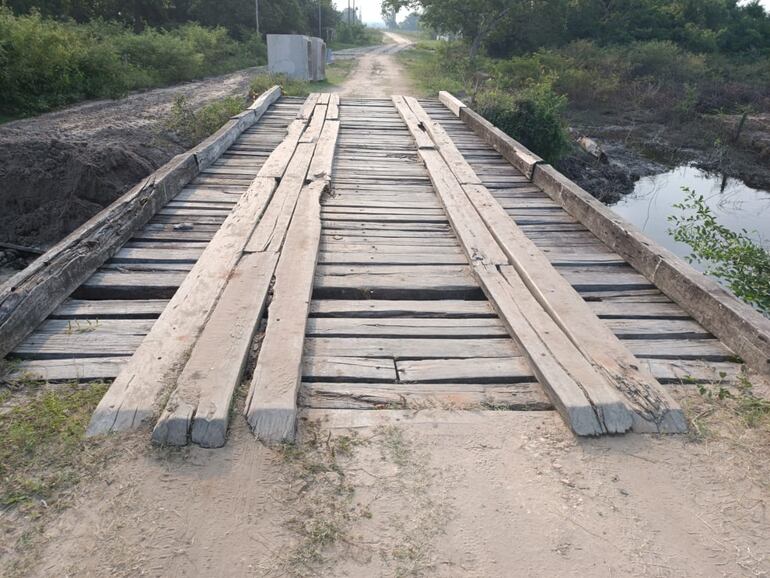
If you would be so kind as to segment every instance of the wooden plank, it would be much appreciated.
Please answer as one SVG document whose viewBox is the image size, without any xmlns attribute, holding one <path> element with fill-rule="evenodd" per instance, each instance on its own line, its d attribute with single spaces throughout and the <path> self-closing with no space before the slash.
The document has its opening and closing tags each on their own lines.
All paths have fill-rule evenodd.
<svg viewBox="0 0 770 578">
<path fill-rule="evenodd" d="M 280 252 L 299 196 L 306 179 L 308 170 L 315 148 L 315 144 L 307 143 L 301 143 L 296 146 L 296 151 L 287 167 L 286 172 L 267 209 L 252 234 L 245 248 L 245 252 Z"/>
<path fill-rule="evenodd" d="M 207 448 L 220 447 L 225 444 L 231 404 L 235 389 L 240 382 L 253 338 L 260 321 L 278 258 L 276 253 L 244 254 L 236 267 L 192 351 L 165 408 L 153 431 L 152 438 L 154 443 L 166 445 L 187 445 L 188 433 L 193 442 Z"/>
<path fill-rule="evenodd" d="M 508 385 L 460 384 L 420 384 L 418 389 L 408 384 L 312 383 L 303 383 L 300 393 L 300 402 L 304 407 L 324 409 L 351 409 L 364 410 L 387 409 L 416 409 L 437 408 L 457 410 L 478 410 L 489 409 L 519 411 L 546 411 L 554 409 L 537 383 L 520 383 Z"/>
<path fill-rule="evenodd" d="M 310 303 L 321 229 L 320 216 L 320 196 L 328 184 L 324 181 L 316 181 L 303 188 L 297 208 L 288 230 L 285 243 L 275 274 L 275 283 L 265 336 L 259 354 L 246 405 L 246 417 L 258 439 L 269 441 L 293 440 L 295 434 L 298 390 L 301 382 L 303 347 L 307 317 Z"/>
<path fill-rule="evenodd" d="M 388 300 L 315 300 L 311 303 L 310 314 L 314 317 L 362 317 L 367 318 L 430 317 L 461 318 L 484 318 L 497 317 L 494 311 L 487 301 L 439 300 L 426 301 Z"/>
<path fill-rule="evenodd" d="M 9 377 L 10 380 L 37 380 L 50 381 L 90 381 L 114 378 L 129 357 L 103 357 L 98 358 L 32 360 L 20 362 Z"/>
<path fill-rule="evenodd" d="M 340 98 L 338 94 L 330 94 L 327 112 L 327 121 L 339 120 L 339 106 Z"/>
<path fill-rule="evenodd" d="M 455 97 L 450 93 L 446 91 L 440 91 L 438 96 L 441 103 L 445 105 L 455 116 L 459 117 L 461 109 L 467 107 L 464 103 Z"/>
<path fill-rule="evenodd" d="M 626 260 L 707 329 L 725 343 L 751 367 L 761 373 L 770 374 L 770 321 L 749 306 L 739 301 L 713 281 L 697 271 L 672 253 L 648 238 L 637 229 L 550 166 L 545 165 L 534 170 L 533 182 L 586 227 L 603 242 Z"/>
<path fill-rule="evenodd" d="M 610 407 L 616 407 L 617 403 L 610 391 L 610 383 L 624 394 L 625 401 L 634 411 L 634 431 L 676 433 L 686 431 L 687 425 L 681 408 L 650 374 L 640 370 L 638 362 L 570 285 L 590 290 L 613 289 L 622 284 L 635 288 L 646 288 L 646 280 L 633 274 L 629 277 L 620 269 L 602 267 L 590 272 L 586 267 L 570 270 L 553 268 L 548 259 L 516 224 L 483 185 L 470 184 L 463 187 L 472 205 L 481 217 L 513 266 L 502 270 L 507 281 L 515 288 L 521 282 L 534 298 L 532 304 L 539 304 L 559 329 L 557 339 L 563 334 L 591 364 L 603 373 L 601 381 L 581 382 L 587 396 L 598 405 L 597 398 L 610 400 Z M 424 119 L 425 112 L 416 108 L 415 115 L 423 120 L 429 131 L 440 142 L 439 151 L 450 156 L 447 150 L 456 148 L 441 126 Z M 468 164 L 456 163 L 450 167 L 453 171 L 457 165 L 466 173 L 473 170 Z M 535 310 L 530 306 L 527 311 Z"/>
<path fill-rule="evenodd" d="M 465 195 L 460 184 L 439 152 L 431 149 L 419 149 L 420 155 L 428 171 L 430 178 L 464 250 L 470 261 L 480 260 L 488 263 L 497 264 L 507 263 L 507 258 L 496 244 Z M 424 136 L 433 143 L 424 123 L 419 120 L 404 98 L 394 96 L 393 101 L 415 140 Z"/>
<path fill-rule="evenodd" d="M 302 375 L 305 382 L 317 381 L 330 382 L 370 382 L 374 383 L 392 381 L 396 381 L 397 377 L 395 366 L 393 360 L 368 358 L 344 357 L 304 357 Z"/>
<path fill-rule="evenodd" d="M 521 356 L 517 357 L 462 359 L 399 360 L 396 364 L 399 381 L 405 383 L 485 383 L 508 384 L 520 382 L 534 382 L 535 378 L 529 364 L 525 358 Z"/>
<path fill-rule="evenodd" d="M 313 158 L 308 171 L 309 176 L 314 179 L 322 179 L 328 181 L 331 179 L 334 156 L 339 130 L 339 121 L 333 121 L 327 120 L 324 125 L 319 139 L 317 145 L 317 151 Z"/>
<path fill-rule="evenodd" d="M 478 264 L 475 268 L 479 281 L 513 337 L 529 361 L 534 373 L 549 395 L 551 401 L 573 431 L 578 435 L 599 435 L 605 433 L 625 433 L 632 425 L 632 418 L 627 408 L 617 395 L 587 362 L 546 313 L 542 310 L 517 277 L 508 277 L 494 267 Z M 511 266 L 500 267 L 503 272 Z"/>
<path fill-rule="evenodd" d="M 327 106 L 319 103 L 314 109 L 310 122 L 300 138 L 299 143 L 316 143 L 320 138 L 325 122 Z"/>
<path fill-rule="evenodd" d="M 406 103 L 403 96 L 393 95 L 392 100 L 401 116 L 409 127 L 418 149 L 435 149 L 434 144 L 432 140 L 413 113 L 410 108 Z"/>
<path fill-rule="evenodd" d="M 375 338 L 307 338 L 305 345 L 305 353 L 312 356 L 353 357 L 387 357 L 397 359 L 461 358 L 463 359 L 485 357 L 514 357 L 521 354 L 510 338 L 500 339 L 430 339 L 408 338 L 391 339 Z"/>
<path fill-rule="evenodd" d="M 139 301 L 117 300 L 87 301 L 74 299 L 69 299 L 50 315 L 48 319 L 108 319 L 112 318 L 135 319 L 155 319 L 162 313 L 168 302 L 167 300 L 143 300 Z"/>
<path fill-rule="evenodd" d="M 316 337 L 378 337 L 409 336 L 425 338 L 439 338 L 463 336 L 470 338 L 485 337 L 503 337 L 508 334 L 499 319 L 491 318 L 358 318 L 321 317 L 308 319 L 306 335 Z"/>
</svg>

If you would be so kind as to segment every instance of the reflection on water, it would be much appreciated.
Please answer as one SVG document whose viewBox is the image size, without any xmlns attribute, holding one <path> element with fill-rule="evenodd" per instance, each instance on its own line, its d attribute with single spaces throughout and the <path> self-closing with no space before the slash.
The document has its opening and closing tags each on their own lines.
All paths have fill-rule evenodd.
<svg viewBox="0 0 770 578">
<path fill-rule="evenodd" d="M 686 187 L 703 196 L 720 224 L 736 231 L 745 229 L 766 245 L 770 240 L 770 192 L 753 189 L 734 179 L 723 180 L 721 176 L 711 175 L 691 166 L 680 166 L 666 173 L 642 178 L 636 184 L 634 192 L 625 197 L 612 207 L 617 213 L 641 229 L 645 234 L 681 257 L 689 255 L 691 251 L 687 245 L 675 241 L 668 233 L 670 225 L 666 217 L 674 213 L 681 214 L 681 210 L 673 208 L 674 204 L 681 202 L 687 194 L 681 188 Z M 696 262 L 692 265 L 702 269 Z"/>
</svg>

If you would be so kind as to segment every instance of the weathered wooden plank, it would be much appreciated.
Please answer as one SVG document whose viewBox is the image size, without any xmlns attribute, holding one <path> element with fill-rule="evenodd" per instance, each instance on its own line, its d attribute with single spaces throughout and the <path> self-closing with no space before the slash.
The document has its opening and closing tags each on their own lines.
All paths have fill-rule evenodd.
<svg viewBox="0 0 770 578">
<path fill-rule="evenodd" d="M 695 270 L 689 265 L 661 246 L 653 242 L 634 227 L 550 166 L 541 166 L 534 171 L 533 182 L 606 244 L 626 260 L 707 329 L 721 340 L 754 369 L 765 374 L 770 373 L 770 321 L 747 305 L 740 302 L 713 281 Z"/>
<path fill-rule="evenodd" d="M 375 338 L 307 338 L 305 345 L 306 355 L 317 356 L 348 357 L 387 357 L 397 359 L 461 358 L 498 357 L 514 357 L 520 354 L 513 342 L 510 338 L 500 339 L 430 339 L 408 338 L 391 339 Z"/>
<path fill-rule="evenodd" d="M 306 179 L 308 170 L 316 145 L 311 143 L 301 143 L 296 146 L 296 151 L 288 165 L 286 172 L 267 209 L 252 234 L 245 248 L 245 252 L 260 252 L 265 251 L 280 252 L 301 191 Z"/>
<path fill-rule="evenodd" d="M 450 93 L 446 91 L 440 91 L 438 96 L 441 103 L 445 105 L 455 116 L 459 117 L 461 109 L 467 107 L 464 103 L 455 97 Z"/>
<path fill-rule="evenodd" d="M 687 427 L 681 408 L 650 374 L 640 370 L 638 362 L 604 324 L 598 318 L 572 287 L 589 290 L 614 289 L 621 285 L 641 289 L 648 287 L 646 279 L 612 268 L 600 267 L 593 271 L 585 267 L 554 270 L 547 258 L 512 220 L 483 185 L 470 184 L 463 187 L 470 201 L 504 251 L 513 267 L 503 269 L 503 275 L 514 288 L 520 283 L 532 294 L 534 307 L 539 304 L 560 330 L 559 335 L 549 334 L 549 341 L 564 335 L 593 366 L 599 368 L 603 374 L 601 380 L 581 384 L 587 395 L 596 404 L 596 396 L 609 400 L 615 397 L 610 391 L 610 382 L 623 393 L 627 404 L 634 409 L 634 431 L 656 431 L 674 433 L 686 431 Z M 442 142 L 439 148 L 442 155 L 455 147 L 441 126 L 423 119 L 431 134 Z M 638 337 L 638 333 L 628 333 L 630 327 L 617 325 L 617 330 L 626 330 L 626 335 Z M 457 162 L 465 174 L 474 169 Z M 424 118 L 425 114 L 421 109 L 414 112 L 418 118 Z M 611 407 L 617 407 L 617 401 L 611 401 Z"/>
<path fill-rule="evenodd" d="M 399 360 L 396 365 L 400 382 L 405 383 L 487 383 L 508 384 L 520 382 L 536 382 L 532 369 L 526 359 L 521 356 L 502 358 L 452 359 Z"/>
<path fill-rule="evenodd" d="M 327 382 L 369 382 L 376 383 L 392 381 L 396 381 L 397 377 L 394 361 L 390 359 L 362 358 L 349 357 L 304 357 L 303 362 L 302 379 L 306 382 L 322 381 Z"/>
<path fill-rule="evenodd" d="M 419 389 L 410 384 L 304 383 L 300 391 L 300 402 L 304 407 L 324 409 L 353 409 L 362 410 L 385 409 L 416 409 L 437 408 L 458 410 L 485 409 L 520 411 L 546 411 L 554 409 L 537 383 L 520 383 L 509 385 L 459 384 L 420 384 Z"/>
<path fill-rule="evenodd" d="M 198 339 L 170 397 L 165 409 L 152 432 L 153 442 L 166 445 L 186 445 L 189 434 L 193 442 L 205 447 L 221 447 L 225 443 L 231 404 L 235 389 L 240 382 L 254 334 L 261 318 L 278 257 L 275 253 L 244 254 L 232 274 Z"/>
<path fill-rule="evenodd" d="M 98 358 L 32 360 L 21 362 L 8 378 L 12 379 L 54 381 L 90 381 L 114 378 L 129 357 L 104 357 Z"/>
<path fill-rule="evenodd" d="M 145 223 L 197 173 L 197 164 L 193 156 L 188 153 L 175 158 L 111 205 L 72 233 L 29 266 L 0 287 L 0 357 L 4 356 L 54 310 L 125 242 L 129 239 L 133 232 Z"/>
<path fill-rule="evenodd" d="M 301 382 L 303 347 L 306 325 L 313 284 L 321 229 L 320 216 L 320 196 L 328 184 L 324 181 L 315 181 L 303 189 L 295 214 L 291 221 L 275 275 L 275 283 L 265 336 L 259 354 L 246 405 L 246 417 L 258 439 L 269 441 L 292 440 L 295 434 L 298 390 Z"/>
<path fill-rule="evenodd" d="M 424 338 L 440 338 L 464 336 L 469 338 L 488 337 L 503 337 L 507 335 L 507 331 L 499 319 L 489 318 L 358 318 L 321 317 L 308 319 L 306 332 L 308 336 L 319 337 L 381 337 L 408 336 Z"/>
<path fill-rule="evenodd" d="M 463 318 L 488 318 L 497 317 L 494 311 L 487 301 L 442 300 L 420 301 L 394 300 L 315 300 L 311 303 L 310 314 L 314 317 L 362 317 L 367 318 L 430 317 Z"/>
<path fill-rule="evenodd" d="M 402 254 L 391 252 L 382 252 L 376 251 L 356 253 L 345 251 L 336 251 L 332 252 L 323 252 L 319 254 L 319 264 L 328 265 L 371 265 L 375 264 L 382 265 L 440 265 L 451 264 L 458 265 L 467 263 L 465 256 L 458 252 L 449 254 L 433 253 L 418 253 L 410 252 Z"/>
<path fill-rule="evenodd" d="M 282 89 L 278 86 L 274 86 L 263 93 L 249 106 L 247 110 L 234 117 L 216 132 L 190 151 L 195 156 L 200 171 L 205 170 L 229 148 L 244 131 L 258 121 L 267 110 L 271 104 L 280 98 Z"/>
<path fill-rule="evenodd" d="M 108 319 L 112 318 L 133 319 L 156 319 L 167 306 L 168 300 L 142 300 L 138 301 L 120 300 L 87 301 L 74 299 L 69 299 L 50 315 L 48 319 Z"/>
<path fill-rule="evenodd" d="M 560 330 L 546 312 L 542 310 L 517 276 L 503 276 L 510 266 L 496 268 L 479 263 L 474 266 L 479 281 L 514 339 L 529 361 L 534 373 L 549 395 L 551 401 L 573 431 L 578 435 L 599 435 L 605 433 L 625 433 L 632 425 L 632 417 L 624 403 Z"/>
<path fill-rule="evenodd" d="M 335 151 L 339 130 L 339 121 L 327 120 L 324 124 L 323 128 L 317 143 L 316 152 L 311 163 L 307 174 L 314 179 L 322 179 L 330 182 Z"/>
</svg>

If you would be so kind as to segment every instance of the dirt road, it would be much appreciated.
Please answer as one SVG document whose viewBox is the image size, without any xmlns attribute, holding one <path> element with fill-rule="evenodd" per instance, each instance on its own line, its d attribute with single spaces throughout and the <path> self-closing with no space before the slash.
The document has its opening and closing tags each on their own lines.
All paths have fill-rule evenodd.
<svg viewBox="0 0 770 578">
<path fill-rule="evenodd" d="M 147 432 L 123 444 L 123 456 L 82 490 L 73 507 L 48 528 L 30 575 L 115 576 L 358 576 L 764 576 L 770 569 L 766 481 L 737 447 L 719 440 L 641 436 L 577 441 L 554 413 L 422 411 L 307 411 L 301 430 L 303 440 L 295 447 L 269 449 L 254 440 L 241 420 L 236 420 L 228 446 L 221 450 L 188 449 L 177 453 L 147 448 Z"/>
<path fill-rule="evenodd" d="M 388 97 L 394 94 L 409 94 L 413 92 L 411 84 L 407 78 L 403 69 L 392 55 L 399 51 L 408 48 L 412 43 L 407 38 L 391 32 L 384 32 L 391 42 L 380 49 L 369 52 L 358 58 L 356 67 L 337 92 L 344 96 Z"/>
</svg>

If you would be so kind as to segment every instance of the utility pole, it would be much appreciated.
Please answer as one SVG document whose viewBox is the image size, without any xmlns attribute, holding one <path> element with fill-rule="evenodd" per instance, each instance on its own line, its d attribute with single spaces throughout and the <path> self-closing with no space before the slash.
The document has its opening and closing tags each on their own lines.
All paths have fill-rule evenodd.
<svg viewBox="0 0 770 578">
<path fill-rule="evenodd" d="M 259 0 L 255 0 L 256 30 L 257 35 L 259 36 L 260 32 L 259 10 Z"/>
<path fill-rule="evenodd" d="M 348 0 L 347 22 L 348 26 L 350 26 L 351 22 L 351 4 L 350 0 Z"/>
<path fill-rule="evenodd" d="M 322 31 L 322 7 L 321 0 L 318 0 L 318 36 L 319 38 L 323 38 Z"/>
</svg>

